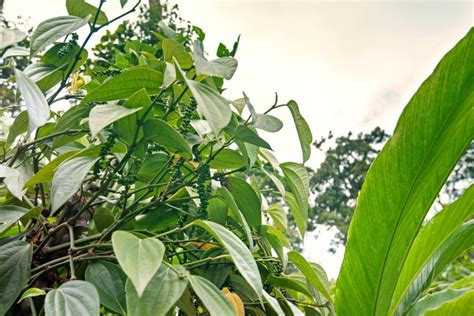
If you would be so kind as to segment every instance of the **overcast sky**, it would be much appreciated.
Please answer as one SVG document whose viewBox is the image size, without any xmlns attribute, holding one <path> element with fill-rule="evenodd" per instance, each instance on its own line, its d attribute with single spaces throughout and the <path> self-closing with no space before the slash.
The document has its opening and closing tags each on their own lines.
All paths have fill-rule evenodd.
<svg viewBox="0 0 474 316">
<path fill-rule="evenodd" d="M 325 136 L 331 130 L 337 135 L 345 134 L 349 131 L 368 131 L 377 126 L 381 126 L 391 133 L 403 108 L 421 83 L 432 71 L 442 56 L 462 38 L 474 24 L 474 7 L 472 1 L 332 1 L 196 0 L 174 1 L 180 5 L 182 16 L 206 32 L 205 49 L 213 57 L 220 40 L 230 47 L 240 33 L 241 41 L 237 55 L 239 66 L 224 95 L 229 98 L 239 98 L 244 90 L 259 111 L 264 112 L 274 101 L 274 92 L 278 92 L 280 103 L 293 99 L 299 103 L 301 111 L 307 119 L 315 138 Z M 12 20 L 18 15 L 30 16 L 32 26 L 49 17 L 66 14 L 64 0 L 5 0 L 5 15 Z M 279 133 L 266 136 L 281 161 L 301 161 L 301 155 L 295 131 L 288 112 L 282 109 L 278 111 L 286 126 Z M 308 239 L 305 249 L 305 254 L 322 263 L 332 278 L 337 275 L 342 255 L 341 249 L 335 257 L 326 252 L 330 237 L 323 227 L 319 240 Z M 107 0 L 106 11 L 110 18 L 121 13 L 118 0 Z M 315 153 L 308 165 L 316 167 L 321 158 L 321 154 Z"/>
</svg>

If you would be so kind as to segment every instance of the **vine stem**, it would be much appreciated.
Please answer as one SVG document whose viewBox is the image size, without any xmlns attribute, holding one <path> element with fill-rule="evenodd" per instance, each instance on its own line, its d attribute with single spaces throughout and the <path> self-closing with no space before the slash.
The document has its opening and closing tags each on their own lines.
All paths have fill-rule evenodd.
<svg viewBox="0 0 474 316">
<path fill-rule="evenodd" d="M 73 226 L 69 225 L 67 225 L 69 236 L 70 245 L 68 253 L 69 257 L 70 269 L 71 278 L 72 280 L 76 279 L 74 263 L 73 256 L 73 252 L 75 248 L 74 241 L 74 233 Z"/>
</svg>

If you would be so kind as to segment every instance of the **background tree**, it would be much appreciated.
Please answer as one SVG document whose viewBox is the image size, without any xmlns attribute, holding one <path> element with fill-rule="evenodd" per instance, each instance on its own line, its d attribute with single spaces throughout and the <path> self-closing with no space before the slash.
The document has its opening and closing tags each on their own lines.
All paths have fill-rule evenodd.
<svg viewBox="0 0 474 316">
<path fill-rule="evenodd" d="M 325 156 L 324 160 L 316 171 L 310 170 L 310 189 L 314 196 L 313 203 L 310 209 L 308 228 L 309 232 L 315 229 L 319 223 L 338 229 L 332 241 L 333 245 L 345 244 L 347 239 L 347 232 L 354 212 L 358 195 L 362 187 L 368 169 L 389 137 L 381 127 L 377 127 L 369 133 L 359 133 L 355 137 L 351 131 L 345 136 L 337 137 L 334 141 L 331 133 L 326 137 L 314 143 L 315 147 L 323 152 Z M 436 202 L 433 207 L 434 211 L 439 210 L 446 204 L 453 202 L 463 193 L 465 189 L 474 180 L 474 146 L 471 145 L 456 166 L 437 198 Z M 335 251 L 332 246 L 329 251 Z"/>
<path fill-rule="evenodd" d="M 314 230 L 318 224 L 322 224 L 338 228 L 338 231 L 333 240 L 334 244 L 345 243 L 348 229 L 350 224 L 356 203 L 357 197 L 369 168 L 383 144 L 390 137 L 381 128 L 377 127 L 369 133 L 359 133 L 354 138 L 351 132 L 346 136 L 337 137 L 333 146 L 328 144 L 333 138 L 332 133 L 314 144 L 316 148 L 324 152 L 325 156 L 324 160 L 316 171 L 311 171 L 310 188 L 315 197 L 309 213 L 309 230 Z"/>
</svg>

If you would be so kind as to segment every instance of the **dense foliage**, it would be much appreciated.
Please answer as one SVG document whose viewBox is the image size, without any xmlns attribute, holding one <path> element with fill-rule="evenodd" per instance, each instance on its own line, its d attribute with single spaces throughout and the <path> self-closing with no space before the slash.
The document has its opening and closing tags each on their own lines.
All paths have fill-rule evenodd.
<svg viewBox="0 0 474 316">
<path fill-rule="evenodd" d="M 472 281 L 464 277 L 451 284 L 436 284 L 438 291 L 430 291 L 431 281 L 472 244 L 473 187 L 423 225 L 426 213 L 454 166 L 473 139 L 473 86 L 474 30 L 449 53 L 407 106 L 393 135 L 369 170 L 348 235 L 347 252 L 340 277 L 333 288 L 321 267 L 305 260 L 291 245 L 287 237 L 289 214 L 303 237 L 308 223 L 309 175 L 304 164 L 292 162 L 279 163 L 258 131 L 279 132 L 283 123 L 270 113 L 277 108 L 287 107 L 296 125 L 304 163 L 310 157 L 312 134 L 295 101 L 271 104 L 264 113 L 257 113 L 248 96 L 232 101 L 221 96 L 225 80 L 231 79 L 237 67 L 235 52 L 219 48 L 218 59 L 208 60 L 203 49 L 203 31 L 193 28 L 180 29 L 160 22 L 158 30 L 146 34 L 146 41 L 134 36 L 113 38 L 108 51 L 120 44 L 115 52 L 92 60 L 85 47 L 97 32 L 137 9 L 139 2 L 123 14 L 110 20 L 102 10 L 103 0 L 95 7 L 83 1 L 65 1 L 69 15 L 46 20 L 33 31 L 28 48 L 14 45 L 25 38 L 25 34 L 15 29 L 1 29 L 0 48 L 18 92 L 20 111 L 9 128 L 4 124 L 0 168 L 1 186 L 0 207 L 0 314 L 95 315 L 102 313 L 137 315 L 199 314 L 222 315 L 333 315 L 365 315 L 446 313 L 446 309 L 461 314 L 472 314 Z M 257 178 L 263 175 L 272 181 L 272 196 L 266 195 Z M 91 32 L 82 41 L 75 32 L 88 26 Z M 25 69 L 16 67 L 19 59 L 29 61 Z"/>
<path fill-rule="evenodd" d="M 279 164 L 270 152 L 271 146 L 257 134 L 257 128 L 275 133 L 283 127 L 281 121 L 268 113 L 277 108 L 287 107 L 294 118 L 302 146 L 304 159 L 308 159 L 311 134 L 294 101 L 270 106 L 265 113 L 256 113 L 247 96 L 232 103 L 221 96 L 224 80 L 231 78 L 237 67 L 237 60 L 228 56 L 209 61 L 205 56 L 202 43 L 197 39 L 190 50 L 188 41 L 191 35 L 160 23 L 160 31 L 148 34 L 154 41 L 142 41 L 138 38 L 112 38 L 122 44 L 110 59 L 105 55 L 90 61 L 85 45 L 93 35 L 112 22 L 101 9 L 103 0 L 97 9 L 84 2 L 66 1 L 69 16 L 53 18 L 41 23 L 32 33 L 29 49 L 13 45 L 26 35 L 14 29 L 4 29 L 2 47 L 18 89 L 24 111 L 18 114 L 6 135 L 0 175 L 3 179 L 1 215 L 1 288 L 0 313 L 26 313 L 41 310 L 48 314 L 98 314 L 99 310 L 132 315 L 161 315 L 178 308 L 183 313 L 242 314 L 244 306 L 247 311 L 256 314 L 274 308 L 278 314 L 295 309 L 332 309 L 328 281 L 321 269 L 308 263 L 296 252 L 283 252 L 290 245 L 285 236 L 286 225 L 284 205 L 278 204 L 267 205 L 257 187 L 247 180 L 266 163 L 272 163 L 274 169 L 266 172 L 288 204 L 304 235 L 308 204 L 308 174 L 302 165 L 290 162 Z M 88 24 L 91 32 L 81 44 L 75 32 Z M 23 71 L 15 67 L 17 55 L 32 61 Z M 289 260 L 302 272 L 281 276 Z M 307 296 L 286 290 L 286 284 L 305 289 Z M 250 117 L 242 117 L 243 105 L 250 111 Z M 272 172 L 285 178 L 285 187 Z M 264 222 L 263 211 L 272 218 Z"/>
</svg>

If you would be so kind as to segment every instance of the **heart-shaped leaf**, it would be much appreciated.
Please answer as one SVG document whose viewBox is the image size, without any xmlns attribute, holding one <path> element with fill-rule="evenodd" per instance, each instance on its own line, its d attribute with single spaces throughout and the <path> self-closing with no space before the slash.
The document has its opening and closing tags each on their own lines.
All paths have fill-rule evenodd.
<svg viewBox="0 0 474 316">
<path fill-rule="evenodd" d="M 118 231 L 113 233 L 112 237 L 112 241 L 114 252 L 120 265 L 133 284 L 139 297 L 141 297 L 149 283 L 161 265 L 165 249 L 164 245 L 158 239 L 152 238 L 141 239 L 130 233 L 123 231 Z"/>
<path fill-rule="evenodd" d="M 98 293 L 95 287 L 90 283 L 85 281 L 76 280 L 70 281 L 63 284 L 58 288 L 50 291 L 46 296 L 44 307 L 46 316 L 72 316 L 83 315 L 92 316 L 99 315 L 100 306 Z"/>
<path fill-rule="evenodd" d="M 187 273 L 184 268 L 178 266 L 174 266 L 173 269 L 181 271 L 183 275 L 178 275 L 172 270 L 169 267 L 162 265 L 149 283 L 140 298 L 130 280 L 127 283 L 126 288 L 128 315 L 133 316 L 139 316 L 143 315 L 152 316 L 165 316 L 182 295 L 187 285 L 187 281 L 184 277 Z"/>
</svg>

